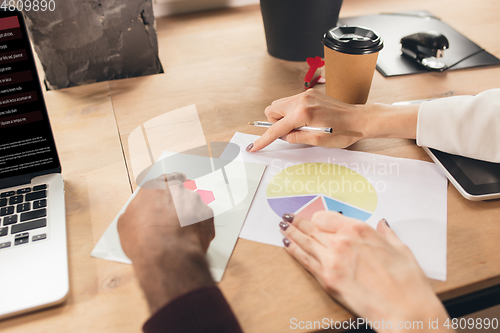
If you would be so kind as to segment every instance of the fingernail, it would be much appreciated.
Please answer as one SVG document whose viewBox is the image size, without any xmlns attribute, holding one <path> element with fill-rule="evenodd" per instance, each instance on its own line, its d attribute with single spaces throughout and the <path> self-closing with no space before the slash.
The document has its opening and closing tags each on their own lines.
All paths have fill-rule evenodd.
<svg viewBox="0 0 500 333">
<path fill-rule="evenodd" d="M 285 247 L 289 247 L 290 243 L 290 241 L 286 238 L 283 239 L 283 245 L 284 243 Z"/>
<path fill-rule="evenodd" d="M 247 153 L 249 151 L 253 148 L 254 144 L 252 143 L 250 143 L 246 148 Z"/>
<path fill-rule="evenodd" d="M 382 220 L 386 225 L 386 226 L 390 228 L 390 226 L 385 218 L 382 219 Z"/>
<path fill-rule="evenodd" d="M 287 223 L 292 223 L 294 219 L 294 216 L 291 214 L 284 214 L 282 217 L 284 221 L 289 222 Z"/>
<path fill-rule="evenodd" d="M 280 228 L 284 231 L 286 231 L 289 226 L 289 224 L 285 222 L 281 221 L 279 224 Z"/>
</svg>

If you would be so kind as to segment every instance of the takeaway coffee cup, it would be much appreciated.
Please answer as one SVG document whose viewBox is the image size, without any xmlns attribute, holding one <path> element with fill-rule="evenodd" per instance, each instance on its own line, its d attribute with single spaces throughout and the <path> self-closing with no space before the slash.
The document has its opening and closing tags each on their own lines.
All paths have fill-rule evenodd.
<svg viewBox="0 0 500 333">
<path fill-rule="evenodd" d="M 326 90 L 326 94 L 341 101 L 352 104 L 365 104 L 367 100 L 376 64 L 378 53 L 383 47 L 383 42 L 379 35 L 372 30 L 366 28 L 354 26 L 343 26 L 333 28 L 326 33 L 323 39 L 325 59 L 325 68 Z"/>
</svg>

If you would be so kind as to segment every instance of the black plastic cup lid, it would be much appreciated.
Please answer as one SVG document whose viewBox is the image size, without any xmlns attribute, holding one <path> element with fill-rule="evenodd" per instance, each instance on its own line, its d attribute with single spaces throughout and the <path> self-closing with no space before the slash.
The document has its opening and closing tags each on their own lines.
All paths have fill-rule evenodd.
<svg viewBox="0 0 500 333">
<path fill-rule="evenodd" d="M 342 26 L 333 28 L 326 33 L 323 38 L 323 44 L 331 49 L 342 53 L 358 55 L 369 54 L 379 52 L 383 47 L 383 42 L 379 35 L 374 31 L 367 28 L 356 26 Z"/>
</svg>

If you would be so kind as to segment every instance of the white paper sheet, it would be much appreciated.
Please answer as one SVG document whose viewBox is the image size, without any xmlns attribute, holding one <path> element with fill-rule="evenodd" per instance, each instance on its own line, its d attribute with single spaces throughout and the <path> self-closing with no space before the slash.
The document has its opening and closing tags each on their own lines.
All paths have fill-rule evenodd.
<svg viewBox="0 0 500 333">
<path fill-rule="evenodd" d="M 264 164 L 247 163 L 240 160 L 234 160 L 227 164 L 223 168 L 208 172 L 204 169 L 200 169 L 202 165 L 213 165 L 221 161 L 197 156 L 164 152 L 157 163 L 149 172 L 143 183 L 162 174 L 178 171 L 183 172 L 188 178 L 196 182 L 196 190 L 211 191 L 215 199 L 207 205 L 214 211 L 215 237 L 211 243 L 207 253 L 207 257 L 213 278 L 217 281 L 221 280 L 235 245 L 243 223 L 259 183 L 266 167 Z M 131 263 L 121 248 L 117 227 L 118 220 L 139 190 L 136 190 L 105 232 L 91 253 L 93 257 L 125 263 Z"/>
<path fill-rule="evenodd" d="M 399 237 L 411 250 L 428 277 L 440 280 L 446 280 L 447 200 L 447 179 L 434 164 L 416 160 L 404 159 L 338 149 L 329 149 L 320 147 L 297 149 L 291 149 L 297 146 L 277 141 L 261 152 L 240 154 L 241 161 L 268 164 L 240 235 L 243 238 L 272 245 L 283 246 L 281 234 L 278 227 L 281 217 L 271 207 L 271 201 L 276 206 L 273 195 L 265 191 L 275 190 L 276 186 L 267 188 L 271 182 L 276 183 L 276 174 L 289 167 L 309 162 L 319 162 L 331 164 L 339 164 L 354 172 L 345 175 L 345 181 L 353 180 L 352 184 L 358 184 L 361 190 L 359 196 L 345 193 L 335 188 L 335 184 L 342 185 L 342 178 L 332 177 L 338 181 L 332 182 L 333 193 L 328 187 L 329 193 L 325 193 L 325 189 L 318 187 L 322 203 L 333 202 L 327 196 L 339 199 L 339 206 L 343 203 L 358 205 L 360 216 L 369 216 L 365 222 L 374 227 L 384 217 Z M 243 149 L 259 137 L 236 132 L 231 141 Z M 312 186 L 320 186 L 322 182 L 311 181 Z M 375 194 L 367 193 L 370 183 Z M 292 187 L 287 195 L 291 195 L 295 192 Z M 297 197 L 307 196 L 298 192 Z M 361 185 L 366 186 L 365 190 L 361 189 Z M 300 188 L 300 182 L 295 190 Z M 293 174 L 291 179 L 297 175 Z M 361 179 L 360 183 L 355 182 Z"/>
</svg>

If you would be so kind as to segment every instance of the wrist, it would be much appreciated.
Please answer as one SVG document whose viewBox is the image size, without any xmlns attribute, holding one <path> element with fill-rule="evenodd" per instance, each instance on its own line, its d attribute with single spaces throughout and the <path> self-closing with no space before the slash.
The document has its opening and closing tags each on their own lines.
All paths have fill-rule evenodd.
<svg viewBox="0 0 500 333">
<path fill-rule="evenodd" d="M 357 140 L 369 138 L 371 129 L 370 123 L 373 111 L 371 105 L 366 105 L 346 104 L 344 108 L 340 111 L 333 111 L 332 113 L 337 112 L 337 116 L 329 120 L 332 127 L 337 134 L 350 136 L 358 138 Z"/>
<path fill-rule="evenodd" d="M 416 131 L 418 115 L 419 105 L 399 105 L 399 106 L 384 104 L 378 104 L 374 103 L 365 105 L 366 109 L 364 110 L 366 121 L 366 125 L 364 133 L 364 138 L 397 138 L 416 139 Z"/>
<path fill-rule="evenodd" d="M 451 332 L 443 325 L 449 316 L 444 307 L 436 296 L 434 300 L 429 303 L 429 299 L 423 300 L 420 304 L 414 303 L 412 307 L 406 307 L 400 308 L 401 312 L 394 310 L 390 315 L 385 317 L 392 323 L 392 329 L 386 330 L 380 330 L 381 333 L 390 332 L 420 332 L 432 326 L 432 332 Z M 413 327 L 409 328 L 404 326 L 405 323 L 411 323 Z"/>
<path fill-rule="evenodd" d="M 151 313 L 155 312 L 165 305 L 181 295 L 198 288 L 208 285 L 214 284 L 204 252 L 196 246 L 173 246 L 169 251 L 165 251 L 160 255 L 155 255 L 147 259 L 141 260 L 137 265 L 134 261 L 134 268 L 149 305 Z"/>
</svg>

